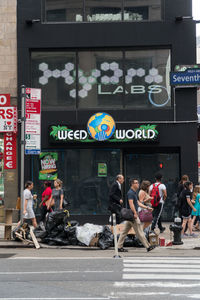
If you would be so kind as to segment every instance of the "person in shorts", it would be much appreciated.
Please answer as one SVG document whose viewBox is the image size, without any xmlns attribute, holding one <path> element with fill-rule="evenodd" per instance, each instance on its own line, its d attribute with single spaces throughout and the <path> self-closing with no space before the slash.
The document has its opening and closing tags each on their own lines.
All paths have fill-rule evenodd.
<svg viewBox="0 0 200 300">
<path fill-rule="evenodd" d="M 27 181 L 25 184 L 25 189 L 23 193 L 23 202 L 24 206 L 23 211 L 23 218 L 26 219 L 30 219 L 32 222 L 32 224 L 36 229 L 37 225 L 37 224 L 35 216 L 33 209 L 33 197 L 31 191 L 33 188 L 33 182 L 31 181 Z"/>
<path fill-rule="evenodd" d="M 193 183 L 190 181 L 188 181 L 184 183 L 184 188 L 180 196 L 181 201 L 180 202 L 180 208 L 181 216 L 183 220 L 182 225 L 182 237 L 184 237 L 188 236 L 188 234 L 183 232 L 185 232 L 185 229 L 187 223 L 188 225 L 189 232 L 189 236 L 193 237 L 197 236 L 193 233 L 192 228 L 192 221 L 191 217 L 192 209 L 195 213 L 196 209 L 193 205 L 192 200 L 192 195 Z"/>
</svg>

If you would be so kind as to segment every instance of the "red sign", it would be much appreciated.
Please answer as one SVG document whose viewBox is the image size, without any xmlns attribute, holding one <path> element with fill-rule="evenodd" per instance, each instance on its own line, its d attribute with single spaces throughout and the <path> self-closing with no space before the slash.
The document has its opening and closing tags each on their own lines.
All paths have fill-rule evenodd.
<svg viewBox="0 0 200 300">
<path fill-rule="evenodd" d="M 9 107 L 0 107 L 0 132 L 17 132 L 17 108 L 15 107 L 11 107 L 11 106 Z"/>
<path fill-rule="evenodd" d="M 8 133 L 7 131 L 4 135 L 4 169 L 16 169 L 16 133 Z"/>
<path fill-rule="evenodd" d="M 0 94 L 0 107 L 3 106 L 10 106 L 10 94 Z"/>
</svg>

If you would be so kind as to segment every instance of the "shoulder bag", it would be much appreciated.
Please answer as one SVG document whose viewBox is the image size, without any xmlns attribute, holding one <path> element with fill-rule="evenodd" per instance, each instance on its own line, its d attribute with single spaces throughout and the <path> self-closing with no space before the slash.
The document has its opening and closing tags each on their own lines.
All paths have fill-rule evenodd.
<svg viewBox="0 0 200 300">
<path fill-rule="evenodd" d="M 134 219 L 134 215 L 131 209 L 123 208 L 121 210 L 121 215 L 123 219 L 127 221 L 132 221 L 133 223 Z"/>
<path fill-rule="evenodd" d="M 147 209 L 142 209 L 139 213 L 139 218 L 141 222 L 152 222 L 153 218 L 152 212 Z"/>
</svg>

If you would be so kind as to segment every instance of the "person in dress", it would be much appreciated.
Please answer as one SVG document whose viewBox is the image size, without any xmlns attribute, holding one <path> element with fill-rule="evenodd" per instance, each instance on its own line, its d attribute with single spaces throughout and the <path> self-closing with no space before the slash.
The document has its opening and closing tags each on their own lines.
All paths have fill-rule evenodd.
<svg viewBox="0 0 200 300">
<path fill-rule="evenodd" d="M 23 212 L 23 218 L 26 219 L 30 219 L 32 221 L 32 225 L 36 228 L 37 227 L 37 223 L 33 209 L 33 197 L 31 191 L 33 188 L 33 182 L 31 181 L 27 181 L 25 184 L 25 189 L 23 193 L 23 205 L 24 203 Z"/>
</svg>

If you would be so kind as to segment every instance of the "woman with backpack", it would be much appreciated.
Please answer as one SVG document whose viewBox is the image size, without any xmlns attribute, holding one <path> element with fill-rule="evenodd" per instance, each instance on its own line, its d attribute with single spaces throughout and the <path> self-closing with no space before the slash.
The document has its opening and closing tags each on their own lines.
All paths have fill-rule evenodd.
<svg viewBox="0 0 200 300">
<path fill-rule="evenodd" d="M 60 179 L 56 179 L 54 182 L 54 187 L 56 187 L 52 190 L 52 194 L 51 198 L 48 209 L 49 209 L 49 207 L 53 207 L 54 210 L 61 210 L 63 208 L 64 192 L 62 188 L 62 181 Z"/>
<path fill-rule="evenodd" d="M 182 237 L 185 237 L 189 235 L 186 233 L 184 233 L 185 231 L 186 224 L 188 224 L 188 228 L 190 233 L 189 236 L 193 237 L 197 236 L 192 232 L 192 221 L 191 217 L 192 209 L 195 213 L 197 211 L 195 207 L 193 206 L 192 201 L 192 193 L 193 183 L 189 181 L 188 181 L 184 183 L 184 188 L 180 195 L 181 203 L 180 212 L 183 220 L 182 225 Z"/>
</svg>

